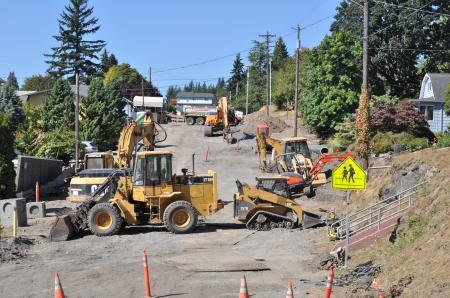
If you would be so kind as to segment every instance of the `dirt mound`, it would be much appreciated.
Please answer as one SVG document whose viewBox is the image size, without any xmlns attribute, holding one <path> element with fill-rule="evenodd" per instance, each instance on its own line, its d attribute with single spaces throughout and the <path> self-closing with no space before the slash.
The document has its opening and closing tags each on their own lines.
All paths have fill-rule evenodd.
<svg viewBox="0 0 450 298">
<path fill-rule="evenodd" d="M 267 116 L 267 112 L 265 106 L 258 111 L 250 114 L 245 117 L 245 122 L 242 126 L 241 131 L 248 135 L 255 135 L 256 131 L 256 127 L 261 124 L 265 124 L 269 126 L 271 132 L 278 133 L 282 132 L 290 126 L 282 119 L 271 116 Z"/>
<path fill-rule="evenodd" d="M 0 263 L 14 262 L 24 258 L 27 256 L 27 252 L 30 247 L 35 244 L 35 240 L 23 237 L 2 239 L 0 239 Z"/>
</svg>

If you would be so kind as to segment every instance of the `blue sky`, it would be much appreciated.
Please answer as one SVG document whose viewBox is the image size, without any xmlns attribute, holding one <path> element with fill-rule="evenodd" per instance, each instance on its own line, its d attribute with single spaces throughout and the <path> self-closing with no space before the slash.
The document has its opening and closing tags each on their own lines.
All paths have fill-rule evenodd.
<svg viewBox="0 0 450 298">
<path fill-rule="evenodd" d="M 180 0 L 91 0 L 89 5 L 94 6 L 94 15 L 99 18 L 101 28 L 96 34 L 88 37 L 106 40 L 108 51 L 113 52 L 121 63 L 129 63 L 147 77 L 149 65 L 153 69 L 152 81 L 164 95 L 168 85 L 182 85 L 189 79 L 195 79 L 201 82 L 214 83 L 216 77 L 228 77 L 235 53 L 250 48 L 252 40 L 258 39 L 258 35 L 268 31 L 278 35 L 286 35 L 284 39 L 291 54 L 296 45 L 295 34 L 290 34 L 291 28 L 298 24 L 302 27 L 324 20 L 304 30 L 301 35 L 302 46 L 311 47 L 317 45 L 328 32 L 333 17 L 322 20 L 334 14 L 340 0 L 281 0 L 277 1 L 261 0 L 229 0 L 225 1 L 199 0 L 184 1 Z M 28 76 L 45 73 L 47 66 L 43 54 L 51 52 L 49 48 L 58 44 L 51 36 L 57 34 L 58 28 L 57 19 L 68 1 L 56 0 L 10 0 L 0 2 L 0 26 L 2 33 L 2 42 L 0 48 L 0 77 L 4 77 L 13 70 L 21 83 Z M 162 72 L 157 71 L 188 65 L 229 55 L 229 57 L 198 66 Z M 247 55 L 243 52 L 244 64 Z"/>
</svg>

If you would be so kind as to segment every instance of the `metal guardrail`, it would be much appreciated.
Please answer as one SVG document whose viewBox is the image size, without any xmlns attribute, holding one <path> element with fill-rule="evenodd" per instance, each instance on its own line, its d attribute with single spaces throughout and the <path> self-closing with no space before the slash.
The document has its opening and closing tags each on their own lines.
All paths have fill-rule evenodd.
<svg viewBox="0 0 450 298">
<path fill-rule="evenodd" d="M 414 186 L 362 209 L 349 215 L 349 236 L 361 231 L 377 225 L 379 232 L 381 224 L 393 218 L 397 215 L 410 208 L 413 202 L 413 195 L 418 192 L 419 188 L 429 181 L 424 181 Z M 330 227 L 332 231 L 335 231 L 336 238 L 344 238 L 346 231 L 345 227 L 346 225 L 346 219 L 344 218 L 333 223 Z"/>
</svg>

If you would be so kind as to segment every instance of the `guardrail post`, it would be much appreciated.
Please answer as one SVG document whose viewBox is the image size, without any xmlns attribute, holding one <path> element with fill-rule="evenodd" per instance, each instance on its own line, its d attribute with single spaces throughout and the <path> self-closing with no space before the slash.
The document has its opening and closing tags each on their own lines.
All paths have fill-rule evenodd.
<svg viewBox="0 0 450 298">
<path fill-rule="evenodd" d="M 381 210 L 379 207 L 378 212 L 377 218 L 379 219 L 377 219 L 378 223 L 378 231 L 380 231 L 380 227 L 381 215 Z"/>
</svg>

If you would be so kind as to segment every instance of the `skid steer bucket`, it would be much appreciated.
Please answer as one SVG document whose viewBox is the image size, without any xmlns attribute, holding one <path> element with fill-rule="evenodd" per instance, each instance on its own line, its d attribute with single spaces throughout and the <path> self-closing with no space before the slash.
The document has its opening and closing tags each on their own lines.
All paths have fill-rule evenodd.
<svg viewBox="0 0 450 298">
<path fill-rule="evenodd" d="M 73 224 L 69 215 L 65 215 L 61 217 L 58 217 L 54 223 L 53 224 L 50 230 L 49 237 L 50 241 L 66 241 L 75 233 Z"/>
<path fill-rule="evenodd" d="M 313 227 L 326 225 L 323 219 L 318 215 L 308 212 L 303 211 L 302 223 L 302 227 L 305 229 L 311 228 Z"/>
</svg>

